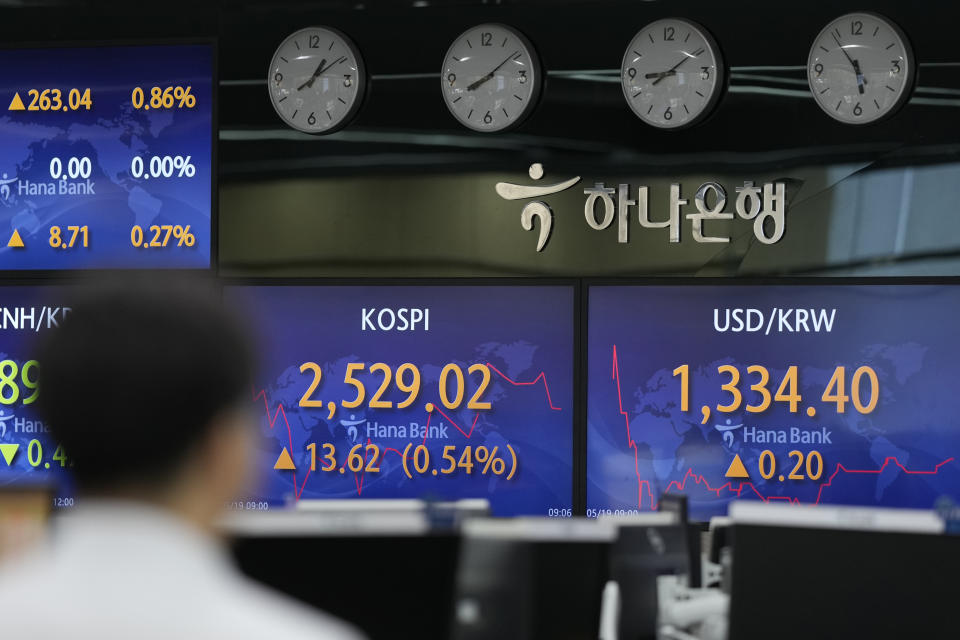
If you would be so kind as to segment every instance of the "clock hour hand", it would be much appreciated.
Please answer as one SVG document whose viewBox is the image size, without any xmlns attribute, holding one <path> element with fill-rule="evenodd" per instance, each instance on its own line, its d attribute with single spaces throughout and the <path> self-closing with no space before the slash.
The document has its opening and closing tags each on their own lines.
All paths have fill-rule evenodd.
<svg viewBox="0 0 960 640">
<path fill-rule="evenodd" d="M 865 90 L 863 85 L 867 84 L 867 80 L 862 73 L 857 60 L 853 60 L 853 64 L 858 84 L 858 89 L 860 94 L 863 94 Z"/>
<path fill-rule="evenodd" d="M 322 72 L 324 66 L 326 62 L 326 59 L 322 59 L 314 72 L 309 79 L 297 88 L 297 91 L 300 91 L 308 87 L 312 87 L 315 80 Z"/>
<path fill-rule="evenodd" d="M 516 51 L 508 57 L 487 74 L 477 79 L 477 80 L 466 87 L 466 91 L 473 91 L 493 77 L 494 74 L 505 64 L 515 57 L 520 51 Z"/>
<path fill-rule="evenodd" d="M 838 46 L 852 66 L 857 79 L 858 89 L 860 94 L 864 94 L 864 86 L 867 82 L 860 69 L 858 62 L 850 57 L 846 51 L 835 33 L 831 32 L 832 35 Z"/>
<path fill-rule="evenodd" d="M 671 71 L 658 72 L 645 74 L 644 79 L 651 79 L 656 78 L 661 79 L 666 76 L 671 75 L 675 75 L 676 71 L 671 70 Z"/>
<path fill-rule="evenodd" d="M 692 54 L 685 53 L 684 57 L 672 67 L 666 71 L 653 75 L 658 78 L 653 82 L 651 86 L 656 85 L 669 75 L 675 75 L 677 67 L 679 67 L 690 58 L 699 56 L 699 54 L 703 52 L 702 48 L 696 51 Z M 652 77 L 648 73 L 647 78 Z"/>
</svg>

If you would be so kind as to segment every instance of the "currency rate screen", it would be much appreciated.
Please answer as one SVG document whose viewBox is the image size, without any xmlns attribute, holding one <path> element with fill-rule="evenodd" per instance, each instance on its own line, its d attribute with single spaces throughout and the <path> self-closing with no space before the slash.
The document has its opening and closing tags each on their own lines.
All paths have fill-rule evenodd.
<svg viewBox="0 0 960 640">
<path fill-rule="evenodd" d="M 652 510 L 664 492 L 687 494 L 693 519 L 725 514 L 730 500 L 739 499 L 803 503 L 930 508 L 942 497 L 960 500 L 960 396 L 955 389 L 960 378 L 960 345 L 955 328 L 960 312 L 960 287 L 907 285 L 821 286 L 600 286 L 589 289 L 587 515 Z"/>
<path fill-rule="evenodd" d="M 52 286 L 0 286 L 0 486 L 13 486 L 42 484 L 54 489 L 54 507 L 68 507 L 74 505 L 69 470 L 72 464 L 68 454 L 51 436 L 38 411 L 44 400 L 39 383 L 41 364 L 36 360 L 35 341 L 45 332 L 57 326 L 71 311 L 65 304 L 65 289 Z"/>
<path fill-rule="evenodd" d="M 161 46 L 0 49 L 0 215 L 0 270 L 64 270 L 110 268 L 209 268 L 211 255 L 212 162 L 214 53 L 211 45 L 167 45 Z"/>
<path fill-rule="evenodd" d="M 573 289 L 566 286 L 228 286 L 225 300 L 253 320 L 261 340 L 261 377 L 249 400 L 260 421 L 258 464 L 260 490 L 240 507 L 265 508 L 304 499 L 337 498 L 422 498 L 429 499 L 488 498 L 496 515 L 534 514 L 569 516 L 572 505 L 573 373 Z"/>
</svg>

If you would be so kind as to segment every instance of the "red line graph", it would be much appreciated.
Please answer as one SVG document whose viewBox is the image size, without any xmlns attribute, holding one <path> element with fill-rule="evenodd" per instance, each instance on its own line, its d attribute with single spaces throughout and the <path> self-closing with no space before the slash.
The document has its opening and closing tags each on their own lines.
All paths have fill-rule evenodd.
<svg viewBox="0 0 960 640">
<path fill-rule="evenodd" d="M 515 386 L 529 386 L 534 385 L 542 380 L 549 406 L 552 410 L 559 411 L 563 409 L 554 406 L 551 397 L 549 386 L 546 377 L 545 372 L 541 371 L 537 377 L 534 380 L 526 382 L 517 382 L 511 379 L 489 362 L 486 365 L 509 383 Z"/>
<path fill-rule="evenodd" d="M 292 432 L 282 403 L 278 403 L 277 408 L 272 417 L 270 411 L 265 389 L 258 392 L 254 391 L 253 398 L 254 403 L 262 397 L 270 429 L 274 428 L 278 416 L 282 415 L 287 432 L 289 445 L 288 452 L 292 453 L 293 449 L 292 440 Z M 296 471 L 293 471 L 293 480 L 295 497 L 299 500 L 310 474 L 309 469 L 301 486 L 298 491 L 297 486 Z"/>
<path fill-rule="evenodd" d="M 253 392 L 253 401 L 263 400 L 264 408 L 270 430 L 274 429 L 278 417 L 282 416 L 288 437 L 289 453 L 293 454 L 292 432 L 283 403 L 278 403 L 275 411 L 271 412 L 265 389 Z M 519 387 L 532 386 L 542 381 L 549 407 L 556 412 L 562 409 L 553 405 L 548 382 L 545 372 L 541 371 L 536 378 L 530 381 L 522 382 L 515 381 L 504 374 L 491 364 L 487 363 L 490 368 L 511 385 Z M 458 431 L 467 439 L 471 438 L 481 413 L 476 413 L 470 428 L 466 431 L 434 403 L 434 411 L 439 413 Z M 363 466 L 359 472 L 353 472 L 358 496 L 362 495 L 364 480 L 367 464 L 367 452 L 364 448 Z M 312 470 L 308 469 L 302 483 L 298 487 L 296 471 L 292 472 L 295 499 L 300 500 Z M 428 411 L 423 443 L 425 446 L 432 418 L 432 413 Z M 385 459 L 387 453 L 393 453 L 402 458 L 402 452 L 394 448 L 388 447 L 383 450 L 381 460 Z M 371 444 L 371 439 L 367 438 L 367 444 Z"/>
<path fill-rule="evenodd" d="M 697 485 L 715 494 L 719 499 L 723 490 L 740 497 L 746 491 L 751 492 L 759 499 L 765 502 L 776 501 L 786 501 L 798 505 L 801 499 L 787 496 L 765 496 L 750 482 L 736 482 L 728 481 L 717 487 L 712 487 L 707 479 L 702 475 L 696 473 L 689 467 L 682 479 L 678 481 L 674 480 L 669 483 L 663 493 L 668 493 L 674 488 L 681 492 L 686 490 L 687 481 L 691 480 Z M 645 492 L 652 510 L 657 510 L 659 506 L 655 499 L 650 482 L 642 478 L 639 468 L 639 460 L 637 444 L 631 437 L 629 414 L 623 408 L 617 347 L 613 344 L 612 369 L 612 379 L 615 381 L 620 415 L 624 417 L 628 447 L 633 450 L 638 488 L 638 509 L 642 510 Z M 885 457 L 883 464 L 878 469 L 849 469 L 839 462 L 826 482 L 820 484 L 815 504 L 820 504 L 824 489 L 831 486 L 833 482 L 841 472 L 845 474 L 866 474 L 879 475 L 891 464 L 898 466 L 903 473 L 911 475 L 936 475 L 942 466 L 954 461 L 954 457 L 947 458 L 930 470 L 909 470 L 894 456 Z"/>
</svg>

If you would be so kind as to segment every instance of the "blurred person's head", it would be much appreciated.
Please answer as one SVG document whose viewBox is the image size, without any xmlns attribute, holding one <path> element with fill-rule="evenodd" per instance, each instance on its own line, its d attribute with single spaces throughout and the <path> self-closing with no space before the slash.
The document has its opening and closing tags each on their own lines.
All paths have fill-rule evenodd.
<svg viewBox="0 0 960 640">
<path fill-rule="evenodd" d="M 72 470 L 80 497 L 109 497 L 150 501 L 178 511 L 201 524 L 208 524 L 223 506 L 245 487 L 254 430 L 247 412 L 252 376 L 252 350 L 246 334 L 223 307 L 211 284 L 154 275 L 86 287 L 59 328 L 52 330 L 40 347 L 40 407 L 51 431 L 75 466 Z"/>
</svg>

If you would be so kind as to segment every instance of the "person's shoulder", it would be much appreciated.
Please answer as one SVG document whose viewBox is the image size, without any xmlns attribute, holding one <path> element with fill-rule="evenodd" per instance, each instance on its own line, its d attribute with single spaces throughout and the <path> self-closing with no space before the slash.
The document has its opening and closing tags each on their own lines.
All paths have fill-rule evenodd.
<svg viewBox="0 0 960 640">
<path fill-rule="evenodd" d="M 42 590 L 44 583 L 48 580 L 53 569 L 52 564 L 47 557 L 35 551 L 32 551 L 21 557 L 5 559 L 0 565 L 0 599 L 5 605 L 12 604 L 12 599 L 17 598 L 30 599 L 36 596 L 35 591 Z"/>
<path fill-rule="evenodd" d="M 243 638 L 284 637 L 315 638 L 319 640 L 363 640 L 365 636 L 359 630 L 345 622 L 270 589 L 243 578 L 235 583 L 232 594 L 235 601 L 230 603 L 232 638 L 239 639 Z"/>
</svg>

